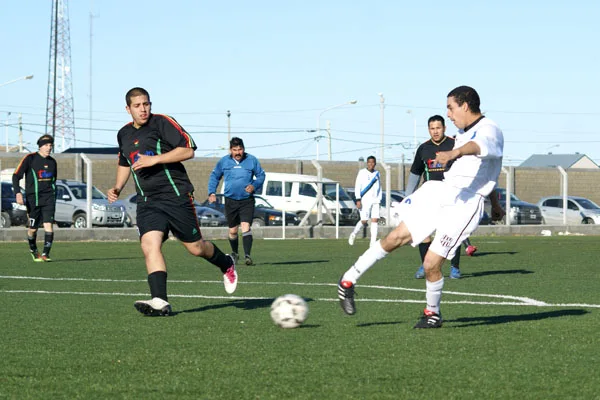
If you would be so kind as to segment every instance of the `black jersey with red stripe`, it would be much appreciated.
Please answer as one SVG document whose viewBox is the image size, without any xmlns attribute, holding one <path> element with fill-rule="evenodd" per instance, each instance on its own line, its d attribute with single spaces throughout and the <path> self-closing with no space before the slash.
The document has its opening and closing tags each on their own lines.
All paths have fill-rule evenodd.
<svg viewBox="0 0 600 400">
<path fill-rule="evenodd" d="M 117 137 L 119 148 L 119 165 L 131 167 L 140 154 L 153 156 L 166 153 L 178 147 L 197 149 L 192 137 L 171 117 L 159 114 L 151 114 L 147 123 L 139 128 L 135 128 L 131 122 L 119 130 Z M 185 168 L 181 162 L 165 164 L 159 164 L 135 171 L 131 170 L 135 181 L 137 193 L 142 196 L 182 195 L 193 192 L 194 188 L 190 181 Z"/>
<path fill-rule="evenodd" d="M 20 193 L 19 182 L 25 175 L 25 189 L 26 195 L 35 205 L 39 205 L 39 200 L 43 199 L 43 203 L 50 201 L 55 201 L 55 184 L 57 177 L 57 164 L 55 159 L 51 156 L 43 157 L 37 152 L 27 155 L 22 159 L 13 174 L 13 189 L 15 193 Z"/>
<path fill-rule="evenodd" d="M 446 136 L 440 143 L 434 143 L 431 139 L 421 144 L 418 148 L 410 172 L 416 175 L 423 176 L 424 181 L 435 180 L 441 181 L 444 177 L 443 173 L 450 168 L 452 162 L 448 163 L 445 167 L 435 162 L 436 154 L 441 151 L 449 151 L 453 149 L 455 144 L 455 138 Z"/>
</svg>

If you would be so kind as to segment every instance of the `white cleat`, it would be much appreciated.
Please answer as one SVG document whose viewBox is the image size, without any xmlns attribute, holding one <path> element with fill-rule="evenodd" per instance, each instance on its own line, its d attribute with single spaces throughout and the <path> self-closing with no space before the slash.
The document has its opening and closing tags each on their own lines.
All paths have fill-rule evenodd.
<svg viewBox="0 0 600 400">
<path fill-rule="evenodd" d="M 148 300 L 136 301 L 133 306 L 141 313 L 147 316 L 167 316 L 172 314 L 172 309 L 170 304 L 166 301 L 155 296 L 152 300 Z"/>
<path fill-rule="evenodd" d="M 352 232 L 348 240 L 349 245 L 353 246 L 355 241 L 356 235 L 354 232 Z"/>
<path fill-rule="evenodd" d="M 223 274 L 223 278 L 225 291 L 229 294 L 231 294 L 235 292 L 237 286 L 238 278 L 237 273 L 235 267 L 235 261 L 232 266 Z"/>
</svg>

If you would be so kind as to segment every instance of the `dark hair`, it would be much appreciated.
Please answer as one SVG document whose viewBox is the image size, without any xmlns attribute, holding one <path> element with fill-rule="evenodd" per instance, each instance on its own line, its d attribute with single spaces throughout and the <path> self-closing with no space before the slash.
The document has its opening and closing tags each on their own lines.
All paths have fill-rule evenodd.
<svg viewBox="0 0 600 400">
<path fill-rule="evenodd" d="M 375 156 L 371 156 L 373 155 L 367 157 L 367 161 L 370 161 L 368 160 L 373 159 L 376 163 L 376 159 Z"/>
<path fill-rule="evenodd" d="M 447 97 L 454 97 L 456 103 L 460 106 L 466 102 L 473 113 L 480 113 L 480 99 L 478 93 L 472 88 L 468 86 L 459 86 L 448 93 Z"/>
<path fill-rule="evenodd" d="M 49 143 L 53 145 L 54 143 L 54 137 L 48 134 L 44 134 L 38 139 L 37 144 L 40 148 L 44 145 Z"/>
<path fill-rule="evenodd" d="M 132 97 L 141 96 L 145 96 L 149 99 L 147 100 L 150 101 L 150 96 L 148 92 L 144 89 L 140 87 L 134 87 L 127 92 L 125 97 L 127 106 L 131 106 L 131 99 Z"/>
<path fill-rule="evenodd" d="M 236 147 L 239 146 L 243 148 L 245 148 L 244 144 L 242 139 L 238 137 L 233 137 L 230 141 L 230 148 Z"/>
<path fill-rule="evenodd" d="M 428 126 L 433 122 L 437 121 L 441 122 L 442 126 L 445 127 L 445 121 L 443 117 L 439 115 L 433 115 L 435 116 L 431 116 L 428 120 Z"/>
</svg>

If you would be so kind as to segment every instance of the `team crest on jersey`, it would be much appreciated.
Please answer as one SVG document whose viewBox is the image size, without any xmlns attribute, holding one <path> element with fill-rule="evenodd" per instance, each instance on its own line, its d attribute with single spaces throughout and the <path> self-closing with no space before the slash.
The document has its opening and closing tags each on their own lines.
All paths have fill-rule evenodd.
<svg viewBox="0 0 600 400">
<path fill-rule="evenodd" d="M 139 159 L 140 151 L 135 151 L 131 153 L 130 152 L 129 158 L 130 156 L 131 163 L 134 163 Z M 141 154 L 149 156 L 154 156 L 155 154 L 155 153 L 149 150 L 148 150 Z"/>
<path fill-rule="evenodd" d="M 138 147 L 139 145 L 139 139 L 135 139 L 133 143 L 135 147 Z"/>
</svg>

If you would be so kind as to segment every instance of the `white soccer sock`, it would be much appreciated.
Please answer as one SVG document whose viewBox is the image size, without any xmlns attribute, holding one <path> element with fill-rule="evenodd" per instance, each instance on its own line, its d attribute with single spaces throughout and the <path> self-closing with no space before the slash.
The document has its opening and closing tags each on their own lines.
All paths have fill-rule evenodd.
<svg viewBox="0 0 600 400">
<path fill-rule="evenodd" d="M 384 250 L 378 240 L 377 242 L 361 255 L 352 267 L 348 270 L 347 270 L 342 279 L 343 280 L 351 281 L 354 285 L 360 277 L 372 266 L 379 260 L 383 258 L 389 254 L 389 253 Z"/>
<path fill-rule="evenodd" d="M 352 234 L 357 235 L 363 227 L 364 226 L 361 220 L 359 220 L 357 224 L 356 224 L 352 233 Z"/>
<path fill-rule="evenodd" d="M 373 245 L 377 240 L 378 227 L 378 223 L 376 222 L 371 222 L 370 230 L 371 238 L 371 245 Z"/>
<path fill-rule="evenodd" d="M 442 291 L 444 284 L 444 279 L 443 277 L 438 281 L 434 282 L 426 281 L 426 309 L 440 315 L 440 307 Z"/>
</svg>

